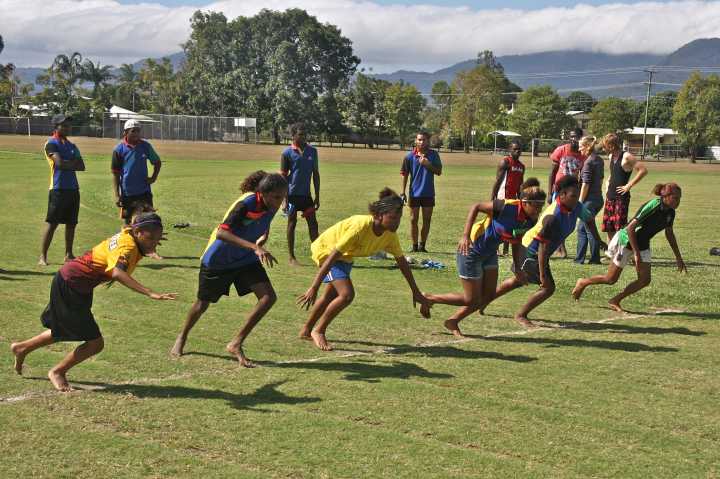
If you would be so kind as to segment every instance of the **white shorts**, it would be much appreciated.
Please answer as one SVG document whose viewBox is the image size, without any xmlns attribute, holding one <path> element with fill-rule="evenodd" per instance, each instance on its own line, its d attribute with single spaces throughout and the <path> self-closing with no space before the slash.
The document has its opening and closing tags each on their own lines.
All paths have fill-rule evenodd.
<svg viewBox="0 0 720 479">
<path fill-rule="evenodd" d="M 633 251 L 629 248 L 621 246 L 619 243 L 620 234 L 615 234 L 608 247 L 606 254 L 618 268 L 624 268 L 634 256 Z M 647 263 L 651 263 L 651 249 L 641 250 L 640 255 L 641 262 Z"/>
</svg>

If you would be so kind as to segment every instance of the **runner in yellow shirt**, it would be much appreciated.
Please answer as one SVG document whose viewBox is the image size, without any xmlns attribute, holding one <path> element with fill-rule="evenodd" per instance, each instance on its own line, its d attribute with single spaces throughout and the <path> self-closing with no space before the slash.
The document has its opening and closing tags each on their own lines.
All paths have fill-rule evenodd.
<svg viewBox="0 0 720 479">
<path fill-rule="evenodd" d="M 300 333 L 302 339 L 312 340 L 319 349 L 326 351 L 332 350 L 325 337 L 326 329 L 336 316 L 352 302 L 355 294 L 350 275 L 354 258 L 370 256 L 382 250 L 393 255 L 413 294 L 413 304 L 420 303 L 423 316 L 428 318 L 430 305 L 417 286 L 409 266 L 402 252 L 396 232 L 402 218 L 403 200 L 390 188 L 384 188 L 379 195 L 379 200 L 368 205 L 370 215 L 356 215 L 339 222 L 322 233 L 311 245 L 312 257 L 319 269 L 309 289 L 297 299 L 298 304 L 307 309 L 312 306 L 309 316 Z M 326 288 L 319 301 L 315 302 L 321 283 L 327 283 Z"/>
</svg>

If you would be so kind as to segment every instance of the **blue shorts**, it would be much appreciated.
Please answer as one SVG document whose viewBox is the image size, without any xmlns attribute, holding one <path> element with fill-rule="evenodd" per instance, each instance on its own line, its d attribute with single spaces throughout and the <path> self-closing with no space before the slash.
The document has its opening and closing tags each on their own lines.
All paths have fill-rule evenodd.
<svg viewBox="0 0 720 479">
<path fill-rule="evenodd" d="M 330 270 L 327 274 L 323 280 L 323 283 L 329 283 L 341 279 L 350 279 L 350 275 L 352 268 L 353 264 L 348 262 L 340 261 L 336 261 L 332 266 Z"/>
<path fill-rule="evenodd" d="M 456 253 L 456 263 L 459 277 L 463 279 L 472 280 L 478 280 L 482 278 L 485 270 L 498 268 L 498 259 L 497 252 L 486 256 L 482 256 L 470 250 L 466 256 L 460 253 Z"/>
</svg>

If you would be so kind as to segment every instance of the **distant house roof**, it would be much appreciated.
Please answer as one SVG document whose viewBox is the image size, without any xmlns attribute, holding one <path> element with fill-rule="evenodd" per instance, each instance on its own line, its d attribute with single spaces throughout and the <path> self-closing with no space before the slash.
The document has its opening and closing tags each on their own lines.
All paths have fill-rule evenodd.
<svg viewBox="0 0 720 479">
<path fill-rule="evenodd" d="M 647 134 L 650 135 L 662 136 L 667 135 L 677 135 L 677 132 L 672 129 L 668 128 L 652 128 L 648 127 L 647 130 Z M 636 126 L 635 127 L 626 129 L 625 132 L 631 135 L 644 135 L 644 128 Z"/>
<path fill-rule="evenodd" d="M 487 135 L 498 136 L 514 137 L 518 137 L 522 136 L 518 133 L 510 131 L 503 131 L 497 130 L 499 131 L 493 131 L 489 133 Z"/>
<path fill-rule="evenodd" d="M 121 120 L 125 120 L 134 119 L 140 121 L 151 122 L 155 121 L 152 118 L 123 108 L 115 105 L 114 105 L 109 109 L 109 113 L 115 118 Z"/>
</svg>

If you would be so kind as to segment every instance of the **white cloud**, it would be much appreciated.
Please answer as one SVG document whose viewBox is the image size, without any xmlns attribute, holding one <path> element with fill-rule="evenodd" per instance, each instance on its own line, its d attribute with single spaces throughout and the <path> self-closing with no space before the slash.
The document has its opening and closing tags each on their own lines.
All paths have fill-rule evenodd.
<svg viewBox="0 0 720 479">
<path fill-rule="evenodd" d="M 581 4 L 571 8 L 548 8 L 526 11 L 508 9 L 492 10 L 426 5 L 382 5 L 362 0 L 265 0 L 261 2 L 245 0 L 223 1 L 191 7 L 168 7 L 152 3 L 125 5 L 112 0 L 57 1 L 17 0 L 0 0 L 0 34 L 4 37 L 6 46 L 0 60 L 23 66 L 34 65 L 47 66 L 58 53 L 78 51 L 105 64 L 115 64 L 177 52 L 189 34 L 189 18 L 196 9 L 223 11 L 230 19 L 240 15 L 253 15 L 261 8 L 281 10 L 292 7 L 303 8 L 320 20 L 338 25 L 344 34 L 353 41 L 356 54 L 362 58 L 364 66 L 374 66 L 377 72 L 403 68 L 430 68 L 446 66 L 475 56 L 479 50 L 491 49 L 498 55 L 530 53 L 549 50 L 578 49 L 611 53 L 668 53 L 694 39 L 720 36 L 720 2 L 701 1 L 655 2 L 593 6 Z"/>
</svg>

